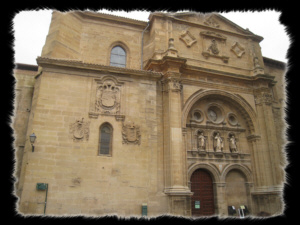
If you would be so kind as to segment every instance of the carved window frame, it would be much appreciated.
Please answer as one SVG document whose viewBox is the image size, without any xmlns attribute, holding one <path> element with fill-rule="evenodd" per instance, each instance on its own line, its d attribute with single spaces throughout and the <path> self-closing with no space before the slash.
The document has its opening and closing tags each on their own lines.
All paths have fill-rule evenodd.
<svg viewBox="0 0 300 225">
<path fill-rule="evenodd" d="M 113 134 L 113 128 L 111 124 L 107 122 L 106 122 L 102 124 L 101 125 L 99 128 L 99 141 L 98 152 L 98 156 L 112 156 L 112 150 Z M 102 143 L 103 145 L 102 138 L 103 137 L 102 134 L 103 132 L 101 131 L 105 128 L 103 127 L 108 127 L 109 129 L 110 134 L 109 147 L 108 153 L 101 153 L 101 147 L 103 146 Z"/>
</svg>

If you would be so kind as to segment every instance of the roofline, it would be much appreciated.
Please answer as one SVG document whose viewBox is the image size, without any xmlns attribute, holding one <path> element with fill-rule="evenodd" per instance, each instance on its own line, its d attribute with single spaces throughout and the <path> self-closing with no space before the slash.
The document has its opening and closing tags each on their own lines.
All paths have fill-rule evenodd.
<svg viewBox="0 0 300 225">
<path fill-rule="evenodd" d="M 103 20 L 111 22 L 116 22 L 133 26 L 140 27 L 138 28 L 143 29 L 147 26 L 148 22 L 124 17 L 99 12 L 81 11 L 75 11 L 71 13 L 73 13 L 76 15 L 77 15 L 84 19 Z"/>
<path fill-rule="evenodd" d="M 281 61 L 275 60 L 267 57 L 263 57 L 263 60 L 264 64 L 270 64 L 270 65 L 278 67 L 282 69 L 285 69 L 287 64 Z"/>
<path fill-rule="evenodd" d="M 16 63 L 15 65 L 15 69 L 24 70 L 34 71 L 38 71 L 38 66 L 36 65 L 26 64 L 20 63 Z"/>
<path fill-rule="evenodd" d="M 176 17 L 176 13 L 169 13 L 159 12 L 160 11 L 151 13 L 150 12 L 149 19 L 151 21 L 153 17 L 167 17 L 171 19 L 175 20 L 179 22 L 185 23 L 192 24 L 196 26 L 203 27 L 217 31 L 227 33 L 244 37 L 250 38 L 256 41 L 261 42 L 264 38 L 261 36 L 255 34 L 248 30 L 243 28 L 231 21 L 226 18 L 218 13 L 205 13 L 193 12 L 189 12 L 183 13 L 180 15 L 180 13 L 177 15 L 180 16 L 184 15 L 201 14 L 209 14 L 217 16 L 221 19 L 226 21 L 226 22 L 231 24 L 231 25 L 244 32 L 243 34 L 230 31 L 221 29 L 220 28 L 216 28 L 202 24 L 197 23 L 185 20 L 179 19 L 181 18 Z"/>
</svg>

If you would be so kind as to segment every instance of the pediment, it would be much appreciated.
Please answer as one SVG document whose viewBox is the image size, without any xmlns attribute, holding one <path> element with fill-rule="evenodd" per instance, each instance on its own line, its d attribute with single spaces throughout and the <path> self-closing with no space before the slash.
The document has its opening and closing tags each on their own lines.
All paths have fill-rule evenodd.
<svg viewBox="0 0 300 225">
<path fill-rule="evenodd" d="M 235 33 L 238 33 L 244 35 L 255 35 L 250 31 L 241 27 L 223 16 L 217 13 L 211 13 L 207 14 L 192 12 L 186 12 L 182 13 L 178 13 L 170 14 L 170 16 L 174 17 L 174 18 L 188 22 L 204 25 L 210 27 Z"/>
</svg>

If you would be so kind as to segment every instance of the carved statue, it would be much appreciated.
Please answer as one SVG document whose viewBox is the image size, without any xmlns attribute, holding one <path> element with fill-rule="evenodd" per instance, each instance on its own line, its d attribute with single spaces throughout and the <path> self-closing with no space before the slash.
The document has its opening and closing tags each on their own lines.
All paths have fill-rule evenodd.
<svg viewBox="0 0 300 225">
<path fill-rule="evenodd" d="M 223 141 L 221 137 L 220 136 L 219 132 L 217 132 L 214 138 L 214 150 L 217 152 L 221 152 L 223 149 Z"/>
<path fill-rule="evenodd" d="M 259 62 L 258 57 L 254 57 L 253 60 L 254 64 L 254 68 L 259 68 L 260 66 Z"/>
<path fill-rule="evenodd" d="M 206 140 L 205 135 L 204 137 L 203 132 L 201 132 L 197 138 L 197 145 L 199 150 L 205 150 Z"/>
<path fill-rule="evenodd" d="M 212 39 L 212 44 L 209 46 L 208 51 L 210 51 L 215 55 L 219 54 L 219 49 L 218 51 L 217 43 L 215 39 Z"/>
<path fill-rule="evenodd" d="M 229 138 L 229 147 L 231 152 L 237 152 L 236 139 L 234 135 L 230 135 L 232 136 Z"/>
</svg>

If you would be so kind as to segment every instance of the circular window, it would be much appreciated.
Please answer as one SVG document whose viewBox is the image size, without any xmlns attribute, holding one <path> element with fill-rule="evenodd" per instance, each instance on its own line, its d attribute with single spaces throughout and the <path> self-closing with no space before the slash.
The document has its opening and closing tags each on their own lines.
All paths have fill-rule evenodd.
<svg viewBox="0 0 300 225">
<path fill-rule="evenodd" d="M 202 117 L 200 113 L 201 112 L 195 112 L 194 115 L 194 119 L 199 120 L 201 120 L 201 116 Z"/>
<path fill-rule="evenodd" d="M 234 113 L 229 113 L 228 116 L 228 120 L 229 124 L 234 126 L 238 124 L 238 121 L 236 115 L 232 114 Z"/>
<path fill-rule="evenodd" d="M 194 109 L 191 113 L 191 122 L 194 122 L 199 123 L 203 121 L 204 117 L 203 112 L 199 109 Z"/>
<path fill-rule="evenodd" d="M 208 112 L 209 116 L 211 120 L 216 121 L 217 119 L 217 114 L 213 109 L 209 109 Z"/>
<path fill-rule="evenodd" d="M 220 123 L 224 120 L 224 116 L 223 116 L 224 114 L 220 107 L 219 107 L 215 105 L 211 105 L 208 109 L 207 112 L 208 118 L 211 122 L 216 123 Z"/>
</svg>

